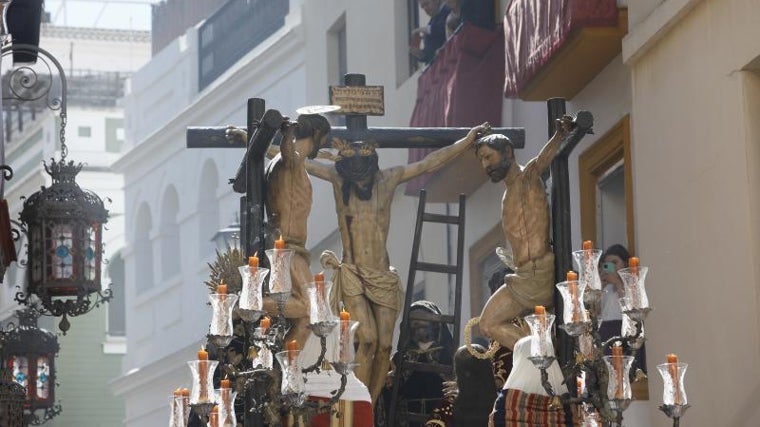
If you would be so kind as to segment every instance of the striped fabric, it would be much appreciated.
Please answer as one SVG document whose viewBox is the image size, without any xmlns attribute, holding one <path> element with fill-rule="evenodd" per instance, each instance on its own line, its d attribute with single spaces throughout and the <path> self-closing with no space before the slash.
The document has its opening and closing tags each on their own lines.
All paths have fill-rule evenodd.
<svg viewBox="0 0 760 427">
<path fill-rule="evenodd" d="M 528 393 L 511 389 L 500 390 L 489 420 L 489 427 L 552 427 L 573 426 L 572 416 L 568 416 L 563 407 L 550 408 L 552 399 L 546 396 Z"/>
</svg>

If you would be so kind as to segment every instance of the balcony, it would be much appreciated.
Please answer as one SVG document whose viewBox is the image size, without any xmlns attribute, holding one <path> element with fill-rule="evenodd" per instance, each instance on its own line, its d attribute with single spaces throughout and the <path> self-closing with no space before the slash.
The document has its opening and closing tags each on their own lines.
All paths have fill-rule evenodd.
<svg viewBox="0 0 760 427">
<path fill-rule="evenodd" d="M 561 0 L 547 0 L 539 2 L 532 0 L 514 0 L 507 7 L 505 19 L 506 59 L 506 72 L 505 95 L 529 101 L 543 101 L 554 96 L 571 99 L 587 85 L 613 59 L 622 51 L 621 41 L 627 32 L 627 8 L 618 8 L 616 0 L 593 0 L 583 1 Z"/>
<path fill-rule="evenodd" d="M 286 24 L 285 18 L 289 11 L 289 0 L 230 0 L 199 27 L 199 90 L 202 90 L 212 82 L 237 61 Z"/>
<path fill-rule="evenodd" d="M 504 37 L 500 27 L 493 31 L 465 23 L 446 43 L 438 52 L 435 59 L 419 76 L 416 101 L 410 125 L 414 127 L 471 127 L 488 120 L 494 128 L 500 125 L 503 99 L 502 95 L 504 76 Z M 472 153 L 465 153 L 437 172 L 422 176 L 408 183 L 405 194 L 416 195 L 422 187 L 428 191 L 427 199 L 431 202 L 456 202 L 459 193 L 470 194 L 486 181 L 486 173 L 472 173 L 468 171 L 480 171 L 480 166 Z M 409 149 L 409 163 L 422 159 L 431 149 Z M 522 145 L 522 140 L 514 142 Z"/>
</svg>

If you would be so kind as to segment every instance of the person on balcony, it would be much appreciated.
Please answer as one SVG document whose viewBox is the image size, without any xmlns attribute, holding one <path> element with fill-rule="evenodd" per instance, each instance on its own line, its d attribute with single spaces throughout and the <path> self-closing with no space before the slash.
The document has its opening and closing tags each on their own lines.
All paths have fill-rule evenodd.
<svg viewBox="0 0 760 427">
<path fill-rule="evenodd" d="M 410 54 L 422 63 L 429 64 L 433 59 L 438 49 L 442 47 L 446 40 L 446 19 L 450 11 L 448 7 L 442 0 L 417 0 L 420 6 L 430 18 L 428 25 L 413 30 L 412 35 L 412 42 L 410 48 Z M 422 47 L 419 46 L 422 41 Z"/>
<path fill-rule="evenodd" d="M 446 5 L 451 10 L 446 20 L 446 38 L 447 40 L 457 31 L 460 26 L 466 22 L 483 29 L 494 30 L 496 24 L 495 19 L 495 9 L 494 0 L 445 0 Z"/>
</svg>

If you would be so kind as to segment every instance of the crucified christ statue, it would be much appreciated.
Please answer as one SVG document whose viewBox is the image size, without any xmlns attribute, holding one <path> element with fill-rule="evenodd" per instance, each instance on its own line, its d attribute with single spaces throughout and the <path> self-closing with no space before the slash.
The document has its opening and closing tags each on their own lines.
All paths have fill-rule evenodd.
<svg viewBox="0 0 760 427">
<path fill-rule="evenodd" d="M 358 320 L 360 324 L 357 334 L 358 343 L 356 376 L 367 385 L 374 402 L 382 390 L 389 367 L 394 325 L 402 303 L 400 277 L 391 268 L 386 246 L 390 221 L 391 204 L 397 186 L 418 176 L 438 169 L 471 146 L 476 138 L 490 131 L 490 126 L 486 123 L 470 130 L 465 137 L 451 145 L 433 152 L 419 162 L 380 170 L 374 144 L 365 142 L 350 142 L 334 139 L 332 144 L 339 150 L 333 165 L 306 160 L 306 168 L 311 175 L 332 182 L 343 249 L 342 260 L 328 250 L 322 254 L 321 260 L 324 266 L 336 269 L 334 289 L 340 289 L 340 297 L 354 320 Z"/>
<path fill-rule="evenodd" d="M 515 272 L 505 276 L 505 283 L 489 298 L 481 314 L 479 326 L 483 334 L 512 350 L 515 344 L 525 333 L 522 328 L 512 323 L 514 319 L 533 309 L 537 305 L 551 306 L 554 286 L 554 257 L 549 238 L 549 207 L 541 174 L 547 170 L 574 126 L 571 116 L 564 116 L 557 120 L 557 130 L 538 155 L 524 166 L 517 164 L 510 140 L 505 135 L 493 134 L 479 139 L 475 144 L 476 154 L 484 170 L 493 182 L 503 181 L 506 187 L 502 200 L 501 214 L 503 230 L 510 249 L 496 249 L 502 259 Z"/>
</svg>

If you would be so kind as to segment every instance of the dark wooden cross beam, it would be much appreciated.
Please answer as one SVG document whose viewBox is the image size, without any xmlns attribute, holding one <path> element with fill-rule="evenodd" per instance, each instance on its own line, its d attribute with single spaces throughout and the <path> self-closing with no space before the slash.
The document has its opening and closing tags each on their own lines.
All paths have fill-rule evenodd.
<svg viewBox="0 0 760 427">
<path fill-rule="evenodd" d="M 264 178 L 264 157 L 284 117 L 276 110 L 264 111 L 264 102 L 260 99 L 250 99 L 248 103 L 248 142 L 226 140 L 226 127 L 187 127 L 186 146 L 190 148 L 248 148 L 235 179 L 231 180 L 235 192 L 246 193 L 246 198 L 241 198 L 241 229 L 243 249 L 246 256 L 251 256 L 255 252 L 263 253 L 264 236 L 263 235 L 265 189 Z M 434 128 L 367 127 L 367 115 L 383 115 L 382 86 L 365 86 L 365 76 L 360 74 L 346 74 L 345 79 L 346 86 L 331 87 L 332 102 L 341 106 L 341 114 L 346 114 L 346 127 L 332 127 L 328 140 L 334 137 L 349 141 L 375 141 L 379 148 L 443 148 L 466 136 L 470 127 Z M 492 132 L 503 134 L 510 138 L 515 148 L 523 148 L 525 143 L 525 133 L 523 128 L 493 128 Z"/>
</svg>

